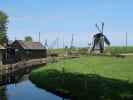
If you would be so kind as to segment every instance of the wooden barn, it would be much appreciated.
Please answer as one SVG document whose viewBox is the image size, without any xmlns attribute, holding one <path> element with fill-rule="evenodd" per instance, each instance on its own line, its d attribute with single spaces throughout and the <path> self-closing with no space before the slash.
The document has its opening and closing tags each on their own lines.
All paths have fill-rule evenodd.
<svg viewBox="0 0 133 100">
<path fill-rule="evenodd" d="M 8 62 L 15 62 L 27 60 L 33 59 L 46 58 L 47 54 L 46 48 L 39 42 L 28 42 L 20 40 L 15 40 L 10 46 L 7 51 L 8 51 Z"/>
</svg>

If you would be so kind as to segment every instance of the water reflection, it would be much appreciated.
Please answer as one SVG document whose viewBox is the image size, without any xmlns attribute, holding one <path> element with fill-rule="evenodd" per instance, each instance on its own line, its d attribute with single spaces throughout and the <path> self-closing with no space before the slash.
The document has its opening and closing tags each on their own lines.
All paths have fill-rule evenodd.
<svg viewBox="0 0 133 100">
<path fill-rule="evenodd" d="M 39 88 L 38 88 L 34 85 L 28 80 L 23 80 L 25 81 L 21 81 L 20 83 L 15 84 L 11 84 L 4 87 L 1 87 L 0 92 L 0 100 L 63 100 L 62 98 L 55 95 Z"/>
<path fill-rule="evenodd" d="M 45 100 L 43 99 L 48 100 L 62 100 L 61 98 L 56 96 L 52 94 L 47 92 L 47 91 L 42 90 L 33 85 L 29 80 L 26 80 L 22 82 L 15 85 L 7 85 L 6 89 L 6 93 L 8 98 L 8 100 Z"/>
</svg>

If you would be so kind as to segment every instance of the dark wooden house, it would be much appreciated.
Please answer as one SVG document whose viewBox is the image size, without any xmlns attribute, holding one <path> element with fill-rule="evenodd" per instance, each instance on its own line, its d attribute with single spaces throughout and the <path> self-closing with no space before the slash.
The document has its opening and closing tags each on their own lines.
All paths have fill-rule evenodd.
<svg viewBox="0 0 133 100">
<path fill-rule="evenodd" d="M 8 49 L 8 56 L 9 62 L 14 62 L 28 60 L 33 59 L 46 58 L 47 54 L 47 51 L 45 47 L 39 42 L 27 42 L 20 40 L 15 40 L 10 46 Z"/>
</svg>

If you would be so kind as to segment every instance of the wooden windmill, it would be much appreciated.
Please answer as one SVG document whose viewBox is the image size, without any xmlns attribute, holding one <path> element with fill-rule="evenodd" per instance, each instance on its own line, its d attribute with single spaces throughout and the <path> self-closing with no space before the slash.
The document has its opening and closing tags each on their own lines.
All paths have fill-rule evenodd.
<svg viewBox="0 0 133 100">
<path fill-rule="evenodd" d="M 48 44 L 46 39 L 44 45 L 47 50 L 48 48 Z"/>
<path fill-rule="evenodd" d="M 70 47 L 70 53 L 69 51 L 70 55 L 71 55 L 74 48 L 74 34 L 72 34 L 72 37 Z"/>
<path fill-rule="evenodd" d="M 99 33 L 95 34 L 93 37 L 93 43 L 90 53 L 96 52 L 97 53 L 103 53 L 104 51 L 104 46 L 105 42 L 108 46 L 110 45 L 110 41 L 108 39 L 104 34 L 103 31 L 104 27 L 104 23 L 101 24 L 101 30 L 100 28 L 96 23 L 96 28 L 97 28 Z"/>
</svg>

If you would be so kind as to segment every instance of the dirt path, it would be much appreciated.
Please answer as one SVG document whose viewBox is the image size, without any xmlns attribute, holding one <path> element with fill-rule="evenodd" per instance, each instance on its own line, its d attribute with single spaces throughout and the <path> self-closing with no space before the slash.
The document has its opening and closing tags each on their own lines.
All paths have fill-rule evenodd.
<svg viewBox="0 0 133 100">
<path fill-rule="evenodd" d="M 133 56 L 133 53 L 123 53 L 119 55 L 128 56 Z"/>
</svg>

